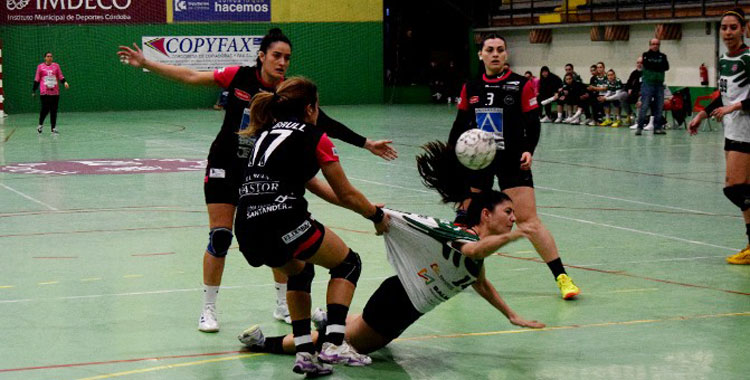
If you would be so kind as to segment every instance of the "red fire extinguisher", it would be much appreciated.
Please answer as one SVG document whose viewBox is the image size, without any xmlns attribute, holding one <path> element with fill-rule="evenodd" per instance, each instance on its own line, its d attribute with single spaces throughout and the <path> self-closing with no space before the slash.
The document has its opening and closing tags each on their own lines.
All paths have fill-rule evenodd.
<svg viewBox="0 0 750 380">
<path fill-rule="evenodd" d="M 709 82 L 708 81 L 708 71 L 706 66 L 702 63 L 699 68 L 701 83 L 702 86 L 708 86 Z"/>
</svg>

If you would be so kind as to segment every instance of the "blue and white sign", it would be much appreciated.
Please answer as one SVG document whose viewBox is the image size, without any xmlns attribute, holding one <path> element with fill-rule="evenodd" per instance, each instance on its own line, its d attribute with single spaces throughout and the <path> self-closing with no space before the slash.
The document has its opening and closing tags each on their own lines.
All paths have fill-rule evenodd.
<svg viewBox="0 0 750 380">
<path fill-rule="evenodd" d="M 142 36 L 142 44 L 144 55 L 146 59 L 172 65 L 187 67 L 201 71 L 209 71 L 229 66 L 254 65 L 263 36 Z"/>
<path fill-rule="evenodd" d="M 486 108 L 476 108 L 475 113 L 477 128 L 493 134 L 498 150 L 504 150 L 503 117 L 503 109 L 498 107 L 488 107 Z"/>
<path fill-rule="evenodd" d="M 270 0 L 173 0 L 173 13 L 174 21 L 204 22 L 223 21 L 266 22 L 271 22 L 271 7 Z"/>
</svg>

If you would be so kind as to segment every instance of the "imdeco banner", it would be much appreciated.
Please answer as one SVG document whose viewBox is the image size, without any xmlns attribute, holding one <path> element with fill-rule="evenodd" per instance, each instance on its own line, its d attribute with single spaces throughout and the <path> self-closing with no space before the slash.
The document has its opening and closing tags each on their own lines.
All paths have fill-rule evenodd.
<svg viewBox="0 0 750 380">
<path fill-rule="evenodd" d="M 123 23 L 166 23 L 166 0 L 0 0 L 0 23 L 7 24 L 101 24 Z"/>
</svg>

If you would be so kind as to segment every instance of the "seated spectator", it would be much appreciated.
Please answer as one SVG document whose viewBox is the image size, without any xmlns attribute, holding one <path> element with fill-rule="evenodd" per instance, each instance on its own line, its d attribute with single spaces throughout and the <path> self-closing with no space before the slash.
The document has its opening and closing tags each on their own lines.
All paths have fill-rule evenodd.
<svg viewBox="0 0 750 380">
<path fill-rule="evenodd" d="M 617 78 L 614 70 L 610 69 L 607 73 L 607 90 L 603 96 L 599 96 L 598 100 L 603 106 L 605 113 L 605 120 L 599 125 L 604 126 L 608 126 L 610 125 L 615 128 L 621 126 L 621 117 L 620 112 L 621 108 L 627 107 L 627 94 L 622 83 L 619 78 Z"/>
<path fill-rule="evenodd" d="M 540 75 L 539 94 L 537 99 L 540 104 L 543 104 L 544 116 L 541 120 L 541 122 L 552 122 L 553 118 L 552 110 L 552 106 L 549 101 L 545 101 L 555 96 L 562 86 L 562 81 L 560 77 L 550 72 L 549 68 L 547 66 L 543 66 L 540 71 Z M 563 121 L 563 118 L 560 112 L 554 120 L 554 122 L 559 123 Z"/>
</svg>

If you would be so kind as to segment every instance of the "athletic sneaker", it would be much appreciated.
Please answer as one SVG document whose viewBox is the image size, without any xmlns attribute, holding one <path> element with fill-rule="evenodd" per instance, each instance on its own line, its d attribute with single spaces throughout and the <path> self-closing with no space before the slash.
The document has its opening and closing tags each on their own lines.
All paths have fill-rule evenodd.
<svg viewBox="0 0 750 380">
<path fill-rule="evenodd" d="M 59 134 L 58 130 L 56 128 L 52 128 L 51 131 L 51 133 L 55 135 Z"/>
<path fill-rule="evenodd" d="M 549 117 L 545 116 L 539 121 L 542 123 L 548 123 L 552 121 Z"/>
<path fill-rule="evenodd" d="M 621 124 L 621 120 L 617 120 L 611 124 L 612 129 L 613 128 L 617 128 L 620 127 Z"/>
<path fill-rule="evenodd" d="M 635 135 L 638 136 L 642 135 L 642 133 L 643 129 L 641 128 L 637 128 L 635 132 Z"/>
<path fill-rule="evenodd" d="M 215 304 L 206 304 L 203 308 L 199 321 L 199 330 L 203 332 L 219 332 L 219 324 L 215 308 Z"/>
<path fill-rule="evenodd" d="M 586 125 L 591 126 L 596 126 L 597 124 L 596 120 L 595 119 L 591 119 L 586 122 Z"/>
<path fill-rule="evenodd" d="M 646 126 L 645 126 L 643 130 L 650 131 L 654 130 L 654 125 L 655 124 L 651 123 Z"/>
<path fill-rule="evenodd" d="M 556 280 L 558 286 L 561 292 L 562 298 L 567 300 L 572 298 L 576 296 L 580 293 L 580 289 L 575 285 L 570 277 L 566 274 L 560 274 Z"/>
<path fill-rule="evenodd" d="M 372 360 L 369 356 L 359 353 L 350 345 L 344 340 L 341 345 L 337 346 L 329 342 L 323 343 L 321 351 L 319 355 L 319 359 L 324 362 L 334 364 L 344 364 L 348 366 L 366 366 L 371 364 Z"/>
<path fill-rule="evenodd" d="M 42 134 L 43 130 L 43 126 L 41 125 L 40 124 L 37 128 L 37 130 L 38 134 Z"/>
<path fill-rule="evenodd" d="M 562 115 L 558 116 L 554 121 L 554 123 L 562 123 L 563 119 Z"/>
<path fill-rule="evenodd" d="M 260 325 L 253 325 L 242 332 L 238 337 L 239 341 L 244 344 L 248 347 L 257 346 L 263 346 L 265 342 L 265 337 L 261 330 Z"/>
<path fill-rule="evenodd" d="M 307 352 L 297 352 L 295 362 L 293 369 L 294 372 L 300 374 L 305 374 L 309 377 L 313 377 L 329 375 L 334 371 L 331 365 L 320 362 L 318 356 Z"/>
<path fill-rule="evenodd" d="M 274 312 L 273 313 L 273 317 L 278 320 L 284 322 L 288 324 L 291 324 L 291 318 L 289 312 L 287 302 L 281 303 L 277 301 L 277 306 Z"/>
<path fill-rule="evenodd" d="M 631 125 L 629 128 L 632 130 L 634 130 L 638 128 L 638 124 L 636 121 L 636 123 Z"/>
<path fill-rule="evenodd" d="M 316 330 L 323 330 L 327 325 L 327 312 L 322 309 L 318 307 L 314 311 L 311 316 L 311 320 Z"/>
<path fill-rule="evenodd" d="M 607 126 L 611 125 L 613 123 L 610 119 L 606 119 L 600 124 L 599 125 L 604 127 Z"/>
<path fill-rule="evenodd" d="M 738 253 L 733 255 L 726 258 L 726 261 L 731 264 L 742 265 L 750 265 L 750 244 Z"/>
</svg>

